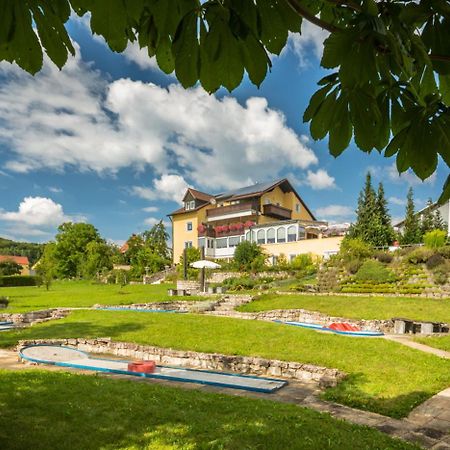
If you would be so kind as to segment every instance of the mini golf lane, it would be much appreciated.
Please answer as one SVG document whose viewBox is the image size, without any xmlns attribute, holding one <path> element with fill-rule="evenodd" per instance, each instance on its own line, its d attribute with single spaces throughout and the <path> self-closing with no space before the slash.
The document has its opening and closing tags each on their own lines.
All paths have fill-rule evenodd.
<svg viewBox="0 0 450 450">
<path fill-rule="evenodd" d="M 7 331 L 11 330 L 15 328 L 15 324 L 12 322 L 0 322 L 0 332 L 3 331 Z"/>
<path fill-rule="evenodd" d="M 86 353 L 69 347 L 45 345 L 34 345 L 22 348 L 19 352 L 19 356 L 25 360 L 42 364 L 49 364 L 85 370 L 90 370 L 129 375 L 158 379 L 204 384 L 238 389 L 252 391 L 269 393 L 281 388 L 288 383 L 283 380 L 266 378 L 191 369 L 165 366 L 156 366 L 154 373 L 145 373 L 128 371 L 128 361 L 92 358 Z"/>
</svg>

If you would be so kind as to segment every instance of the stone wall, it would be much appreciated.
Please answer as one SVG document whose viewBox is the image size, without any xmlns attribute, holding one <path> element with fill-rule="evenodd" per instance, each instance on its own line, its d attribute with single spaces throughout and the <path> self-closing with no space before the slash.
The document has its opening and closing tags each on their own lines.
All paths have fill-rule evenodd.
<svg viewBox="0 0 450 450">
<path fill-rule="evenodd" d="M 177 289 L 178 290 L 185 290 L 191 292 L 197 292 L 201 290 L 201 285 L 199 281 L 193 280 L 188 280 L 178 279 L 176 283 Z"/>
<path fill-rule="evenodd" d="M 70 310 L 68 309 L 55 308 L 53 309 L 41 310 L 24 313 L 8 313 L 0 314 L 0 321 L 10 321 L 16 324 L 30 324 L 42 322 L 50 320 L 60 319 L 65 317 L 69 314 Z"/>
<path fill-rule="evenodd" d="M 27 345 L 37 344 L 66 345 L 90 353 L 113 354 L 119 357 L 143 360 L 154 360 L 157 364 L 170 365 L 199 369 L 225 371 L 244 374 L 283 378 L 318 384 L 322 387 L 329 387 L 334 386 L 345 377 L 345 373 L 338 370 L 309 364 L 243 356 L 236 356 L 213 353 L 204 353 L 171 349 L 120 342 L 114 342 L 107 338 L 90 339 L 78 339 L 35 340 L 20 341 L 17 347 L 19 349 Z"/>
<path fill-rule="evenodd" d="M 144 309 L 149 310 L 177 311 L 182 312 L 195 312 L 212 311 L 216 306 L 220 304 L 220 300 L 212 301 L 173 301 L 163 302 L 143 303 L 139 303 L 127 305 L 103 305 L 97 304 L 93 306 L 94 309 L 109 308 L 118 308 L 126 310 Z"/>
<path fill-rule="evenodd" d="M 254 278 L 265 278 L 269 277 L 279 279 L 288 278 L 291 274 L 287 271 L 273 271 L 257 272 L 259 273 L 249 275 L 248 273 L 240 272 L 221 272 L 215 271 L 210 274 L 207 281 L 211 283 L 223 283 L 226 279 L 233 278 L 245 277 L 250 276 Z"/>
</svg>

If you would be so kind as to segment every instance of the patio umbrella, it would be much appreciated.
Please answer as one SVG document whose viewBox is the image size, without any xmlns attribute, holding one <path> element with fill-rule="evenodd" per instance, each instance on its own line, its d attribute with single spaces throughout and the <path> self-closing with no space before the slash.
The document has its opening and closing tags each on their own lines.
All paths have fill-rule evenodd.
<svg viewBox="0 0 450 450">
<path fill-rule="evenodd" d="M 190 264 L 190 266 L 194 268 L 201 269 L 201 278 L 202 290 L 204 293 L 205 289 L 205 269 L 216 269 L 221 267 L 220 265 L 211 261 L 207 260 L 199 260 Z"/>
</svg>

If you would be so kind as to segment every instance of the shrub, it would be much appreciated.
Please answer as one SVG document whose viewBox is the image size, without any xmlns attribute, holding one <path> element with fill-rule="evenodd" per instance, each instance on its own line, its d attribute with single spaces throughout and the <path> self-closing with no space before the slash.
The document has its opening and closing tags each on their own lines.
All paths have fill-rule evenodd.
<svg viewBox="0 0 450 450">
<path fill-rule="evenodd" d="M 423 247 L 419 247 L 410 252 L 407 256 L 407 259 L 410 263 L 415 264 L 425 263 L 433 254 L 432 250 Z"/>
<path fill-rule="evenodd" d="M 225 280 L 224 279 L 223 285 L 228 287 L 231 290 L 240 290 L 244 289 L 249 290 L 254 289 L 255 287 L 260 281 L 253 278 L 247 277 L 233 277 Z"/>
<path fill-rule="evenodd" d="M 446 284 L 449 278 L 450 270 L 450 263 L 446 262 L 445 264 L 442 264 L 438 266 L 433 270 L 433 274 L 434 282 L 437 284 L 441 285 Z"/>
<path fill-rule="evenodd" d="M 428 259 L 426 263 L 427 268 L 431 270 L 445 262 L 445 259 L 438 253 L 431 255 Z"/>
<path fill-rule="evenodd" d="M 393 273 L 389 270 L 381 263 L 375 260 L 366 260 L 362 265 L 355 275 L 355 279 L 359 281 L 372 281 L 376 283 L 382 283 L 391 282 L 395 281 L 395 277 Z"/>
<path fill-rule="evenodd" d="M 14 275 L 10 276 L 0 276 L 0 286 L 3 287 L 31 286 L 36 286 L 41 284 L 41 279 L 37 276 L 27 276 Z"/>
<path fill-rule="evenodd" d="M 363 263 L 363 261 L 359 259 L 355 259 L 348 261 L 345 265 L 348 271 L 352 274 L 356 274 L 362 265 Z"/>
<path fill-rule="evenodd" d="M 292 260 L 290 265 L 292 269 L 298 271 L 297 277 L 302 277 L 315 274 L 317 271 L 317 264 L 315 263 L 311 254 L 299 254 Z"/>
<path fill-rule="evenodd" d="M 244 241 L 237 245 L 234 255 L 234 259 L 235 267 L 239 270 L 251 271 L 255 271 L 264 269 L 265 263 L 265 257 L 260 246 L 256 242 Z"/>
<path fill-rule="evenodd" d="M 9 298 L 4 296 L 0 296 L 0 308 L 6 308 L 8 306 L 9 302 Z"/>
<path fill-rule="evenodd" d="M 426 232 L 423 238 L 425 246 L 428 248 L 433 249 L 437 249 L 445 246 L 447 238 L 447 232 L 443 230 L 433 230 L 433 231 Z"/>
<path fill-rule="evenodd" d="M 391 263 L 393 259 L 393 257 L 392 253 L 381 251 L 380 251 L 376 253 L 375 256 L 377 259 L 379 261 L 383 263 Z"/>
<path fill-rule="evenodd" d="M 450 245 L 446 245 L 446 246 L 440 248 L 438 253 L 446 259 L 450 259 Z"/>
<path fill-rule="evenodd" d="M 340 248 L 339 255 L 346 261 L 356 259 L 363 260 L 373 255 L 373 249 L 371 245 L 358 238 L 353 239 L 345 238 L 342 242 Z"/>
</svg>

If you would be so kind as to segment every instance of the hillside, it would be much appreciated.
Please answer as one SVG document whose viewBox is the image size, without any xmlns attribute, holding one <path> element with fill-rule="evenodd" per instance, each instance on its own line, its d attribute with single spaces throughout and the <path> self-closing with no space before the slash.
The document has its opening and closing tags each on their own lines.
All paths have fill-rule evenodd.
<svg viewBox="0 0 450 450">
<path fill-rule="evenodd" d="M 27 256 L 29 260 L 32 266 L 39 258 L 43 252 L 44 244 L 21 242 L 14 241 L 3 238 L 0 237 L 0 255 L 6 255 Z"/>
</svg>

